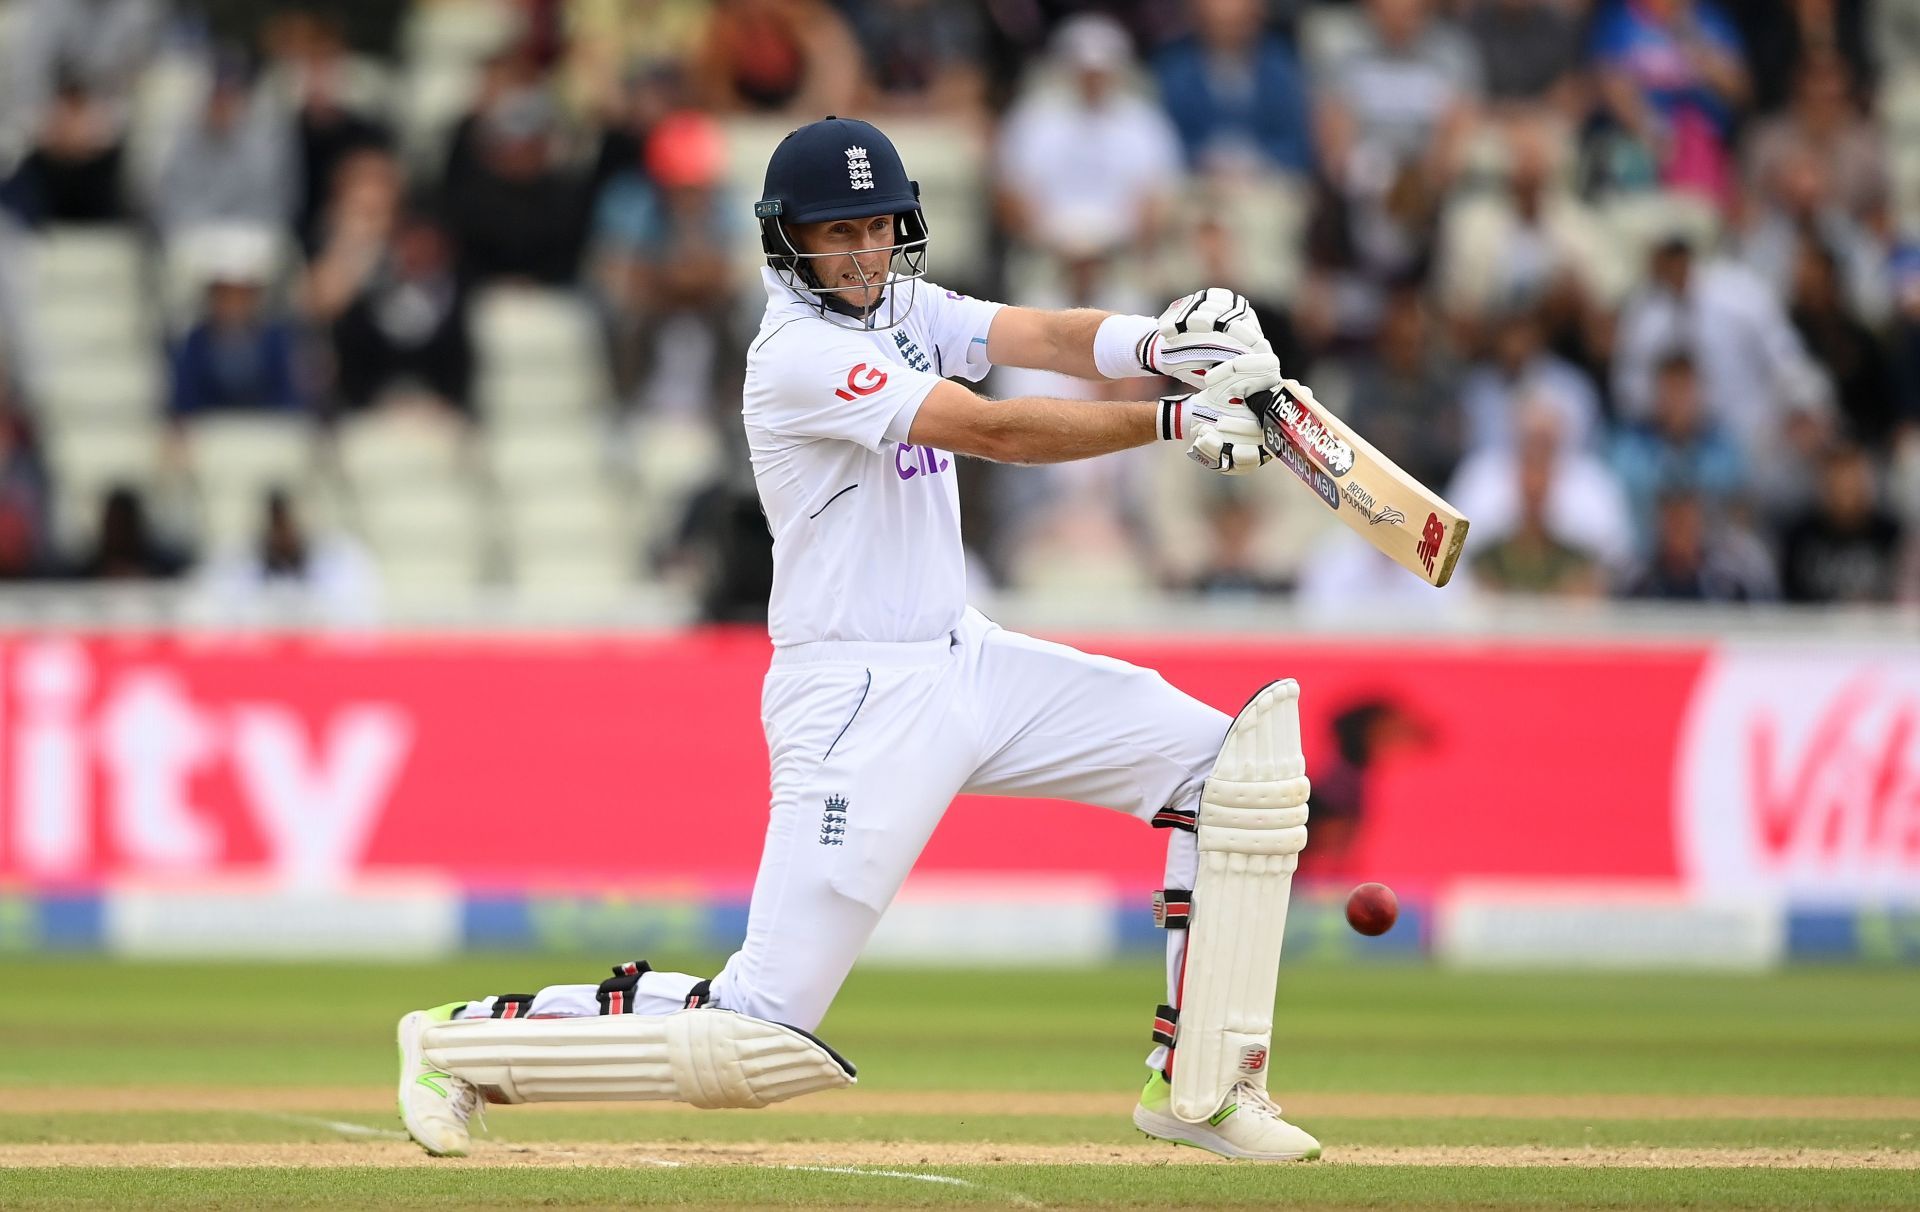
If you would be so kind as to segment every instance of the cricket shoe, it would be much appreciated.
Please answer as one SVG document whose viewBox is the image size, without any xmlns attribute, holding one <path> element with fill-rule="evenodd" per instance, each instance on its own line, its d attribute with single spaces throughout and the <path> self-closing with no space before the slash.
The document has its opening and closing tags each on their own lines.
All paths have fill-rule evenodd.
<svg viewBox="0 0 1920 1212">
<path fill-rule="evenodd" d="M 411 1012 L 400 1019 L 397 1035 L 400 1063 L 398 1102 L 400 1115 L 409 1136 L 433 1156 L 465 1156 L 470 1145 L 469 1120 L 481 1101 L 475 1086 L 427 1063 L 423 1056 L 423 1036 L 429 1025 L 448 1021 L 468 1003 L 457 1002 L 430 1009 Z"/>
<path fill-rule="evenodd" d="M 1260 1087 L 1245 1079 L 1234 1084 L 1222 1107 L 1203 1123 L 1189 1123 L 1172 1114 L 1170 1084 L 1161 1074 L 1152 1074 L 1133 1113 L 1133 1124 L 1150 1137 L 1198 1147 L 1229 1158 L 1277 1161 L 1318 1159 L 1322 1148 L 1315 1138 L 1282 1118 L 1281 1109 Z"/>
</svg>

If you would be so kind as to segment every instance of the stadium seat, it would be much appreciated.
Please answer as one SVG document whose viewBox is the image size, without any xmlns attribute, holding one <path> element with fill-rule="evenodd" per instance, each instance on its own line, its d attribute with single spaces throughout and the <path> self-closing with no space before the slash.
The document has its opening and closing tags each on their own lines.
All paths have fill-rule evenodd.
<svg viewBox="0 0 1920 1212">
<path fill-rule="evenodd" d="M 409 5 L 401 38 L 406 58 L 414 63 L 452 63 L 480 64 L 510 44 L 519 31 L 521 20 L 512 0 L 433 0 Z"/>
<path fill-rule="evenodd" d="M 157 340 L 143 312 L 130 295 L 118 298 L 92 292 L 60 293 L 36 296 L 25 316 L 26 340 L 32 343 L 36 363 L 63 366 L 76 362 L 91 363 L 106 359 L 121 361 L 151 359 Z"/>
<path fill-rule="evenodd" d="M 404 490 L 362 492 L 356 498 L 356 512 L 363 534 L 379 560 L 386 579 L 416 585 L 457 581 L 471 588 L 484 577 L 488 547 L 480 502 L 470 490 L 454 481 L 440 481 Z M 420 570 L 408 567 L 418 563 Z"/>
<path fill-rule="evenodd" d="M 577 296 L 565 291 L 526 288 L 498 287 L 483 292 L 475 299 L 472 311 L 472 330 L 483 373 L 520 371 L 597 365 L 604 360 L 604 346 L 592 309 Z"/>
<path fill-rule="evenodd" d="M 1622 258 L 1639 276 L 1654 246 L 1662 236 L 1677 230 L 1686 234 L 1697 250 L 1704 252 L 1715 248 L 1721 234 L 1719 217 L 1711 202 L 1691 195 L 1662 191 L 1652 191 L 1615 195 L 1601 203 L 1600 216 L 1612 232 Z"/>
<path fill-rule="evenodd" d="M 476 405 L 490 424 L 497 420 L 504 425 L 539 424 L 553 417 L 565 417 L 585 421 L 598 410 L 604 410 L 609 400 L 609 389 L 598 365 L 572 361 L 541 367 L 514 368 L 483 373 L 475 389 Z"/>
<path fill-rule="evenodd" d="M 726 468 L 726 450 L 713 425 L 692 418 L 651 418 L 629 426 L 625 442 L 626 465 L 632 482 L 628 520 L 643 550 L 656 550 L 671 534 L 693 493 L 719 477 Z"/>
<path fill-rule="evenodd" d="M 550 487 L 593 483 L 605 476 L 604 457 L 592 425 L 553 424 L 526 428 L 490 429 L 487 436 L 487 463 L 497 485 L 506 491 L 533 490 Z"/>
<path fill-rule="evenodd" d="M 31 281 L 37 303 L 81 299 L 97 305 L 122 302 L 137 307 L 143 283 L 143 257 L 138 237 L 129 229 L 111 226 L 56 226 L 33 241 Z"/>
<path fill-rule="evenodd" d="M 164 389 L 164 370 L 153 356 L 87 359 L 67 358 L 36 366 L 31 387 L 45 419 L 149 420 L 160 416 Z"/>
<path fill-rule="evenodd" d="M 465 471 L 465 435 L 455 424 L 408 412 L 378 411 L 345 420 L 336 433 L 336 448 L 341 471 L 348 485 L 357 491 L 396 485 L 402 486 L 458 477 Z"/>
<path fill-rule="evenodd" d="M 260 524 L 266 492 L 282 489 L 303 501 L 314 472 L 315 436 L 308 421 L 286 417 L 216 415 L 193 420 L 185 429 L 188 469 L 198 494 L 200 534 L 203 547 L 222 547 L 252 534 Z"/>
</svg>

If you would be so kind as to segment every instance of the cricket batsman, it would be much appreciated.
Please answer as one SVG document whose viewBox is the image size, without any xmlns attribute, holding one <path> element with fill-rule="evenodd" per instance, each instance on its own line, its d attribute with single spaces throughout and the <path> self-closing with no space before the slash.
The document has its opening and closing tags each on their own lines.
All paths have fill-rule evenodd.
<svg viewBox="0 0 1920 1212">
<path fill-rule="evenodd" d="M 1209 471 L 1238 475 L 1267 461 L 1248 396 L 1287 384 L 1246 300 L 1217 287 L 1182 297 L 1157 318 L 1004 306 L 948 291 L 923 278 L 930 229 L 900 156 L 881 130 L 833 116 L 791 132 L 772 154 L 756 211 L 766 252 L 764 321 L 749 351 L 742 410 L 756 484 L 775 542 L 769 625 L 774 648 L 761 710 L 771 767 L 770 814 L 744 944 L 710 980 L 628 962 L 605 981 L 484 997 L 407 1014 L 399 1024 L 401 1115 L 411 1136 L 433 1155 L 464 1154 L 477 1101 L 674 1099 L 702 1107 L 750 1107 L 854 1083 L 855 1066 L 812 1033 L 955 795 L 1065 798 L 1126 813 L 1168 834 L 1164 884 L 1153 913 L 1167 933 L 1167 999 L 1153 1015 L 1150 1073 L 1133 1120 L 1148 1135 L 1243 1159 L 1317 1158 L 1319 1142 L 1286 1120 L 1266 1089 L 1277 966 L 1292 874 L 1306 840 L 1307 794 L 1293 681 L 1272 681 L 1232 719 L 1142 668 L 1005 630 L 967 605 L 955 464 L 960 455 L 1028 465 L 1089 458 L 1158 441 L 1180 442 Z M 1157 401 L 989 400 L 950 380 L 979 381 L 995 364 L 1107 379 L 1172 376 L 1193 390 Z"/>
</svg>

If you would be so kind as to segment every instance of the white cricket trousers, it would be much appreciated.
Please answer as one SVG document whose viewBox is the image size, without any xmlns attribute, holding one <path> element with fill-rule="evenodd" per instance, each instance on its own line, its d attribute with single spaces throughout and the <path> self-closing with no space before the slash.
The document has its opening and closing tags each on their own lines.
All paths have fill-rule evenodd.
<svg viewBox="0 0 1920 1212">
<path fill-rule="evenodd" d="M 817 1028 L 875 927 L 956 794 L 1062 798 L 1125 812 L 1146 824 L 1161 808 L 1195 809 L 1231 718 L 1174 688 L 1152 670 L 1004 630 L 971 608 L 949 637 L 914 643 L 819 642 L 777 649 L 764 683 L 762 713 L 771 766 L 771 811 L 744 944 L 710 983 L 711 1004 L 811 1031 Z M 697 978 L 649 971 L 635 988 L 634 1013 L 662 1013 L 680 1008 Z M 597 1014 L 596 985 L 553 986 L 536 995 L 531 1014 Z M 1197 864 L 1193 833 L 1170 828 L 1164 887 L 1191 890 Z M 1177 984 L 1186 931 L 1168 934 L 1168 1003 L 1178 1005 Z M 1009 813 L 1005 833 L 1009 849 L 1022 845 L 1017 815 Z M 487 1016 L 492 999 L 483 999 L 462 1013 Z"/>
</svg>

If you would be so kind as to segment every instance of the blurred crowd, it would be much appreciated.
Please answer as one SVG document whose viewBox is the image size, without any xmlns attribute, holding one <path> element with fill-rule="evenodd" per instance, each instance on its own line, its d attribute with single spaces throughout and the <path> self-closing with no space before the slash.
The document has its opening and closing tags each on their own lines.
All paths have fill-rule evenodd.
<svg viewBox="0 0 1920 1212">
<path fill-rule="evenodd" d="M 481 0 L 241 6 L 171 0 L 0 0 L 0 221 L 21 239 L 95 224 L 138 234 L 169 307 L 153 338 L 166 349 L 165 425 L 242 412 L 310 416 L 322 432 L 360 415 L 401 411 L 469 436 L 492 424 L 476 393 L 475 300 L 492 291 L 557 291 L 592 309 L 605 366 L 604 434 L 663 418 L 709 430 L 724 455 L 673 498 L 674 522 L 630 557 L 634 578 L 688 577 L 713 617 L 751 617 L 764 604 L 766 548 L 734 422 L 745 345 L 760 312 L 750 205 L 759 186 L 739 132 L 783 129 L 832 112 L 870 117 L 947 184 L 927 193 L 935 275 L 946 286 L 1020 303 L 1151 312 L 1197 285 L 1227 284 L 1253 297 L 1285 366 L 1377 446 L 1471 517 L 1466 592 L 1705 601 L 1920 601 L 1920 0 Z M 1325 605 L 1425 591 L 1336 524 L 1282 472 L 1218 483 L 1152 449 L 1083 465 L 1023 469 L 968 463 L 962 489 L 981 583 L 1029 590 L 1287 594 Z M 356 577 L 349 534 L 307 534 L 286 490 L 263 498 L 257 541 L 222 556 L 154 519 L 135 486 L 115 486 L 79 545 L 60 542 L 49 519 L 61 468 L 40 451 L 30 340 L 33 290 L 0 268 L 0 577 L 167 577 L 219 565 L 224 581 Z M 1114 388 L 998 372 L 989 390 L 1091 396 Z"/>
</svg>

